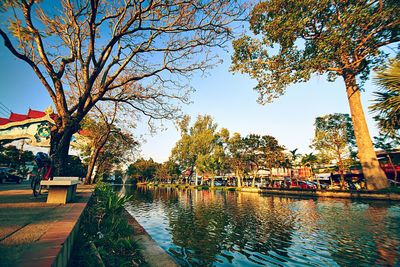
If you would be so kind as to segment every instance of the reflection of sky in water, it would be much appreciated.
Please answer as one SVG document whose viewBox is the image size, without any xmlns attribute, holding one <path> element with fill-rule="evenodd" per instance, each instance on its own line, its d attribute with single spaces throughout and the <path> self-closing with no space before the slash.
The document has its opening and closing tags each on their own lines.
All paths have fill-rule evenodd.
<svg viewBox="0 0 400 267">
<path fill-rule="evenodd" d="M 133 198 L 127 209 L 157 242 L 165 250 L 175 257 L 182 265 L 247 266 L 272 265 L 285 266 L 297 266 L 312 265 L 316 266 L 393 265 L 400 264 L 399 248 L 400 234 L 400 203 L 392 204 L 388 202 L 353 202 L 349 200 L 327 199 L 300 199 L 284 197 L 263 196 L 253 193 L 242 193 L 161 188 L 151 190 L 143 187 L 136 191 L 131 187 L 126 187 L 128 194 L 134 194 Z"/>
</svg>

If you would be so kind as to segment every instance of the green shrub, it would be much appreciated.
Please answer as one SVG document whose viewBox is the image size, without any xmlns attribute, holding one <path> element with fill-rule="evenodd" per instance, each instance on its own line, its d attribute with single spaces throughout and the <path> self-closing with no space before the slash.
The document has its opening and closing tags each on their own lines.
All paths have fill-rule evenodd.
<svg viewBox="0 0 400 267">
<path fill-rule="evenodd" d="M 145 266 L 145 263 L 141 255 L 135 242 L 132 238 L 134 231 L 122 214 L 126 203 L 130 200 L 131 197 L 119 196 L 114 192 L 108 183 L 100 182 L 95 185 L 95 190 L 80 224 L 80 230 L 78 234 L 77 242 L 74 245 L 73 259 L 69 265 L 72 266 L 78 265 L 89 266 L 96 265 L 96 258 L 90 250 L 90 241 L 94 244 L 106 266 L 134 266 L 136 265 Z"/>
</svg>

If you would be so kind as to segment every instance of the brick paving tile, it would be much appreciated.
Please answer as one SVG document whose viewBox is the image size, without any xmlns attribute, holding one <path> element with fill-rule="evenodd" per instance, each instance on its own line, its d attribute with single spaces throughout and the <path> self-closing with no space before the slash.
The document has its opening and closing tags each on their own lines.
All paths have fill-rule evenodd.
<svg viewBox="0 0 400 267">
<path fill-rule="evenodd" d="M 19 235 L 18 240 L 25 242 L 18 245 L 0 247 L 0 266 L 27 266 L 31 267 L 40 266 L 40 267 L 51 266 L 61 250 L 68 251 L 69 249 L 62 246 L 72 243 L 66 241 L 72 231 L 76 226 L 78 220 L 86 205 L 92 190 L 81 193 L 78 186 L 76 203 L 68 203 L 64 205 L 58 204 L 46 204 L 47 195 L 43 195 L 36 198 L 33 197 L 29 182 L 24 181 L 23 183 L 16 185 L 4 184 L 0 185 L 0 214 L 5 215 L 0 218 L 0 232 L 5 237 L 20 226 L 27 225 L 10 236 L 9 240 L 14 239 Z M 15 254 L 6 256 L 3 254 L 10 251 Z"/>
</svg>

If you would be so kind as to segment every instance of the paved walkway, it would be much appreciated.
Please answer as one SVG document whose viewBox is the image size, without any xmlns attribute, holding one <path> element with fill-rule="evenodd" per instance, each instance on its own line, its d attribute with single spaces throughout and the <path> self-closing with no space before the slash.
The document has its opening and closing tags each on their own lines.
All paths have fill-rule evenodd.
<svg viewBox="0 0 400 267">
<path fill-rule="evenodd" d="M 70 247 L 73 241 L 73 234 L 77 228 L 77 223 L 80 215 L 85 208 L 92 191 L 91 187 L 87 186 L 78 186 L 76 198 L 73 203 L 61 204 L 46 204 L 47 195 L 46 191 L 40 196 L 34 198 L 29 182 L 25 181 L 20 184 L 10 183 L 0 184 L 0 266 L 50 266 L 53 262 L 55 265 L 64 264 L 70 251 Z"/>
</svg>

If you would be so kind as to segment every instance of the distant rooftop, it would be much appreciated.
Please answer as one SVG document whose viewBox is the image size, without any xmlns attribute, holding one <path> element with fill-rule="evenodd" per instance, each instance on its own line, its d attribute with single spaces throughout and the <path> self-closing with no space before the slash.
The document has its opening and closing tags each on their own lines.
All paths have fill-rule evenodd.
<svg viewBox="0 0 400 267">
<path fill-rule="evenodd" d="M 28 119 L 32 119 L 39 118 L 46 116 L 46 114 L 45 112 L 29 109 L 28 113 L 27 115 L 14 113 L 12 111 L 11 113 L 9 117 L 10 118 L 1 118 L 0 116 L 0 125 L 4 125 L 9 123 L 12 122 L 16 122 L 23 121 Z M 54 114 L 50 116 L 54 119 L 54 118 L 56 115 Z"/>
</svg>

